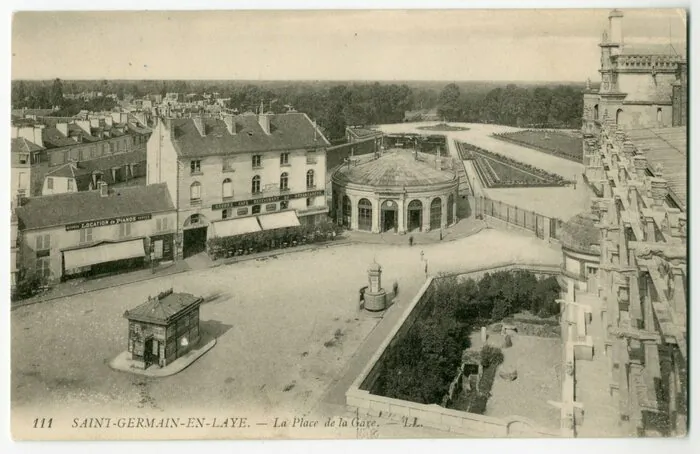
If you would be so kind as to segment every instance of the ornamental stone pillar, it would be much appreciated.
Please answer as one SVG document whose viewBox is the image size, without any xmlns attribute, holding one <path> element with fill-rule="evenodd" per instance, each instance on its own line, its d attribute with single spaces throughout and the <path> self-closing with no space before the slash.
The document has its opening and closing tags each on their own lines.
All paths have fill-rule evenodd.
<svg viewBox="0 0 700 454">
<path fill-rule="evenodd" d="M 457 200 L 459 196 L 459 194 L 457 193 L 453 195 L 453 224 L 457 222 L 458 218 L 457 207 Z M 476 208 L 476 197 L 474 197 L 474 205 Z"/>
<path fill-rule="evenodd" d="M 626 227 L 620 225 L 619 234 L 619 257 L 620 265 L 624 267 L 629 266 L 629 255 L 627 241 Z"/>
<path fill-rule="evenodd" d="M 644 329 L 647 331 L 655 331 L 654 315 L 651 294 L 651 284 L 648 274 L 644 274 L 641 279 L 641 283 L 643 284 L 642 300 L 643 306 L 642 308 L 643 312 L 643 317 Z"/>
<path fill-rule="evenodd" d="M 633 163 L 637 179 L 640 181 L 644 181 L 647 176 L 647 167 L 648 165 L 646 157 L 642 155 L 637 155 L 633 157 Z"/>
<path fill-rule="evenodd" d="M 378 198 L 372 201 L 372 222 L 371 233 L 381 233 L 381 209 L 382 199 Z"/>
<path fill-rule="evenodd" d="M 398 233 L 402 234 L 406 233 L 406 228 L 407 214 L 405 196 L 402 196 L 397 203 L 398 228 Z"/>
<path fill-rule="evenodd" d="M 649 242 L 656 242 L 656 231 L 654 218 L 649 216 L 650 217 L 645 217 L 645 236 L 644 241 Z"/>
<path fill-rule="evenodd" d="M 447 197 L 442 197 L 440 198 L 441 202 L 441 229 L 445 229 L 447 226 L 447 206 L 448 204 Z"/>
<path fill-rule="evenodd" d="M 423 214 L 422 217 L 422 225 L 421 232 L 430 232 L 430 206 L 433 199 L 427 198 L 421 199 L 422 203 Z"/>
<path fill-rule="evenodd" d="M 350 220 L 351 230 L 359 230 L 358 219 L 359 219 L 358 215 L 359 213 L 358 204 L 359 200 L 357 196 L 353 195 L 348 195 L 351 203 L 351 218 Z"/>
</svg>

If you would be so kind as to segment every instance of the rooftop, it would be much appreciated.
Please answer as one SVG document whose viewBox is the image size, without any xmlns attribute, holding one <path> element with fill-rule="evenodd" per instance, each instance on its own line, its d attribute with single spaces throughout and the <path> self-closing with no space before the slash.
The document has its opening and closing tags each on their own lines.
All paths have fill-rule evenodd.
<svg viewBox="0 0 700 454">
<path fill-rule="evenodd" d="M 687 168 L 688 164 L 687 151 L 687 131 L 686 126 L 681 127 L 661 128 L 649 128 L 624 130 L 628 137 L 636 146 L 639 152 L 646 156 L 651 171 L 655 173 L 655 167 L 660 164 L 663 178 L 668 181 L 670 191 L 674 194 L 681 204 L 684 211 L 687 206 Z"/>
<path fill-rule="evenodd" d="M 266 134 L 259 123 L 257 115 L 238 115 L 233 117 L 235 135 L 229 132 L 223 119 L 202 117 L 181 119 L 171 119 L 174 137 L 175 148 L 180 156 L 208 156 L 274 150 L 285 150 L 324 147 L 331 145 L 304 113 L 286 113 L 280 114 L 268 115 L 270 123 L 270 134 Z M 204 126 L 205 135 L 201 135 L 194 122 L 200 118 Z"/>
<path fill-rule="evenodd" d="M 99 190 L 69 193 L 30 198 L 26 200 L 23 206 L 17 208 L 17 215 L 22 229 L 38 229 L 109 218 L 161 212 L 175 210 L 171 197 L 165 183 L 144 186 L 127 187 L 116 190 L 111 190 L 108 196 L 102 197 Z"/>
<path fill-rule="evenodd" d="M 150 298 L 144 303 L 131 310 L 125 312 L 124 317 L 130 320 L 134 320 L 159 324 L 168 324 L 171 320 L 197 306 L 202 302 L 202 298 L 186 293 L 179 293 L 163 292 L 166 294 L 158 297 Z"/>
<path fill-rule="evenodd" d="M 421 154 L 415 159 L 413 153 L 406 151 L 391 151 L 376 159 L 349 166 L 343 166 L 334 174 L 334 179 L 339 182 L 345 182 L 378 187 L 394 187 L 431 185 L 457 181 L 454 172 L 435 169 L 434 156 Z"/>
<path fill-rule="evenodd" d="M 25 152 L 25 153 L 42 150 L 43 148 L 24 138 L 12 138 L 11 141 L 11 152 Z"/>
<path fill-rule="evenodd" d="M 590 213 L 581 213 L 576 215 L 563 224 L 558 233 L 558 237 L 563 247 L 564 248 L 588 254 L 598 255 L 600 252 L 598 248 L 600 244 L 600 231 L 595 225 L 598 221 L 594 215 Z"/>
</svg>

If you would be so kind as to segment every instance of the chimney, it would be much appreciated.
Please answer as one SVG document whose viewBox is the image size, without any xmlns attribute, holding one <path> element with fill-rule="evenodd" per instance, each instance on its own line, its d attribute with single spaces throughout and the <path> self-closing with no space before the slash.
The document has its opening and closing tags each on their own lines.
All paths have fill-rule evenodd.
<svg viewBox="0 0 700 454">
<path fill-rule="evenodd" d="M 645 156 L 641 155 L 638 155 L 633 158 L 634 163 L 634 167 L 637 175 L 637 179 L 643 182 L 646 176 L 647 164 L 647 160 Z"/>
<path fill-rule="evenodd" d="M 624 156 L 629 160 L 632 160 L 636 153 L 634 144 L 630 141 L 626 139 L 623 143 L 622 147 Z"/>
<path fill-rule="evenodd" d="M 663 209 L 664 203 L 669 192 L 668 188 L 668 184 L 666 180 L 661 178 L 651 178 L 651 195 L 653 199 L 653 209 L 656 211 L 662 211 Z"/>
<path fill-rule="evenodd" d="M 623 15 L 621 11 L 616 9 L 611 11 L 609 15 L 609 42 L 613 44 L 617 44 L 621 45 L 623 43 L 622 24 Z"/>
<path fill-rule="evenodd" d="M 205 137 L 206 135 L 206 129 L 205 125 L 201 116 L 197 116 L 192 118 L 194 124 L 198 131 L 200 135 L 200 136 Z"/>
<path fill-rule="evenodd" d="M 265 133 L 266 135 L 270 135 L 270 115 L 264 114 L 261 109 L 261 112 L 258 117 L 258 121 L 262 129 Z"/>
<path fill-rule="evenodd" d="M 235 123 L 233 115 L 229 115 L 227 114 L 222 116 L 229 134 L 234 135 L 236 135 L 236 123 Z"/>
<path fill-rule="evenodd" d="M 101 181 L 99 185 L 100 192 L 100 196 L 103 197 L 107 197 L 109 194 L 108 184 L 103 181 Z"/>
<path fill-rule="evenodd" d="M 58 123 L 57 122 L 56 127 L 64 136 L 68 137 L 68 124 L 66 123 Z"/>
</svg>

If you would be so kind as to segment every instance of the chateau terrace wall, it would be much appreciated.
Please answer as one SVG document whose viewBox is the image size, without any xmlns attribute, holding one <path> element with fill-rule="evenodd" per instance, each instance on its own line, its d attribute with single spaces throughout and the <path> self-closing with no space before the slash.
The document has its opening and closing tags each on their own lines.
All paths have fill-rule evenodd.
<svg viewBox="0 0 700 454">
<path fill-rule="evenodd" d="M 461 278 L 478 278 L 486 273 L 513 270 L 526 270 L 541 275 L 560 275 L 560 265 L 526 264 L 504 263 L 504 264 L 472 269 L 428 278 L 406 309 L 395 326 L 346 393 L 346 404 L 372 416 L 399 420 L 406 424 L 419 424 L 441 430 L 475 436 L 491 437 L 516 436 L 533 436 L 558 437 L 568 435 L 563 432 L 538 427 L 537 423 L 526 418 L 514 415 L 506 418 L 497 418 L 445 408 L 435 404 L 428 405 L 371 394 L 369 390 L 373 387 L 380 370 L 379 364 L 388 349 L 400 341 L 422 313 L 426 293 L 435 279 L 454 276 Z"/>
</svg>

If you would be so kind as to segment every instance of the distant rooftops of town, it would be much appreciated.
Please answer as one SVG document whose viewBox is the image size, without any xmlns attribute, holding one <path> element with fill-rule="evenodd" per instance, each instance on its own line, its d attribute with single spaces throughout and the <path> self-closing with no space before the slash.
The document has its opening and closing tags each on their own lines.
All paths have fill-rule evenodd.
<svg viewBox="0 0 700 454">
<path fill-rule="evenodd" d="M 91 113 L 84 111 L 73 117 L 63 117 L 36 115 L 40 113 L 53 113 L 53 110 L 41 109 L 25 109 L 12 111 L 12 151 L 19 151 L 40 149 L 45 148 L 49 149 L 75 145 L 76 143 L 95 142 L 129 134 L 144 135 L 148 134 L 152 131 L 144 124 L 144 119 L 124 112 L 103 112 Z M 28 146 L 28 142 L 34 146 Z"/>
</svg>

